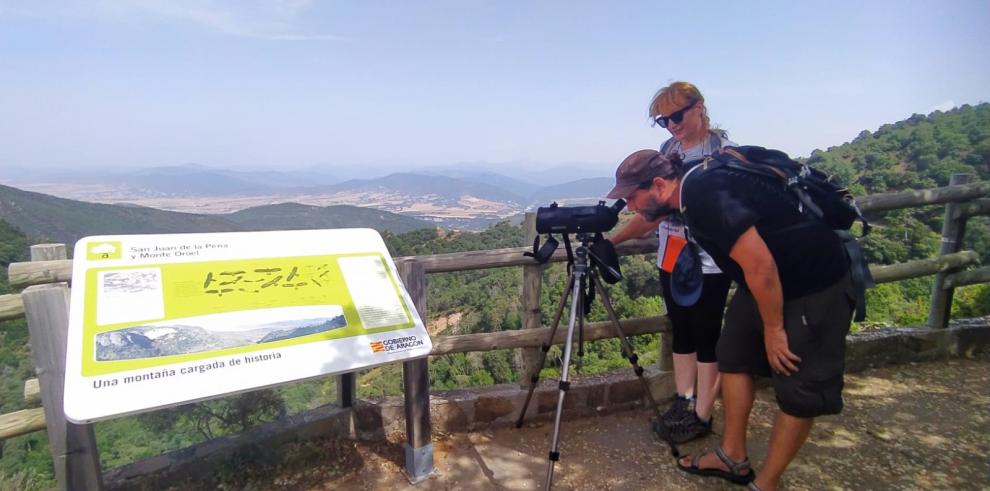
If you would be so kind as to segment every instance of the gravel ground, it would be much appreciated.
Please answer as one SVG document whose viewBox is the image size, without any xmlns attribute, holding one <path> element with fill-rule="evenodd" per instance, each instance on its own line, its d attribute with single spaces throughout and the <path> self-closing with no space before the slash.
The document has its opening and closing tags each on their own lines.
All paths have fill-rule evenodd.
<svg viewBox="0 0 990 491">
<path fill-rule="evenodd" d="M 943 362 L 902 365 L 847 375 L 844 414 L 817 419 L 810 438 L 784 476 L 783 489 L 804 490 L 973 489 L 990 491 L 990 360 L 955 359 Z M 506 428 L 464 434 L 434 435 L 435 459 L 439 475 L 412 487 L 402 474 L 403 456 L 401 444 L 352 444 L 359 458 L 351 459 L 355 468 L 329 480 L 290 488 L 298 489 L 425 490 L 541 489 L 546 472 L 546 459 L 552 426 L 544 423 L 518 429 Z M 678 471 L 666 445 L 656 440 L 648 427 L 649 411 L 641 410 L 563 422 L 561 433 L 561 459 L 555 467 L 554 489 L 633 490 L 675 489 L 680 490 L 740 489 L 717 479 L 689 476 Z M 757 467 L 764 458 L 775 405 L 771 388 L 759 389 L 750 424 L 750 457 Z M 721 412 L 717 407 L 715 435 L 681 446 L 682 453 L 695 452 L 718 444 Z"/>
</svg>

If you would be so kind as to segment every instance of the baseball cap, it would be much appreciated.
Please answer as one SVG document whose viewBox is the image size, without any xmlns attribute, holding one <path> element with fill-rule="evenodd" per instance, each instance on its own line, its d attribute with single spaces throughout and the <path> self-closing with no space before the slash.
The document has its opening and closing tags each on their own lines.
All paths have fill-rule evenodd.
<svg viewBox="0 0 990 491">
<path fill-rule="evenodd" d="M 623 160 L 618 167 L 615 174 L 616 184 L 608 194 L 606 198 L 613 199 L 627 198 L 641 185 L 657 177 L 669 177 L 676 173 L 669 159 L 657 150 L 646 149 L 634 152 Z"/>
<path fill-rule="evenodd" d="M 676 304 L 685 307 L 693 306 L 701 296 L 704 279 L 698 244 L 689 241 L 681 250 L 670 278 L 671 289 L 670 294 Z"/>
</svg>

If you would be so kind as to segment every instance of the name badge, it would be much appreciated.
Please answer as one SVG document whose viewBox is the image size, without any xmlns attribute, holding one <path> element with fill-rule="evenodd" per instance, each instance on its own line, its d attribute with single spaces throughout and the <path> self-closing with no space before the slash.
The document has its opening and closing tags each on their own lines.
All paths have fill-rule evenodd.
<svg viewBox="0 0 990 491">
<path fill-rule="evenodd" d="M 664 220 L 659 227 L 658 236 L 659 240 L 658 257 L 658 266 L 664 271 L 669 273 L 673 271 L 681 251 L 687 243 L 685 228 L 682 223 L 669 220 Z"/>
</svg>

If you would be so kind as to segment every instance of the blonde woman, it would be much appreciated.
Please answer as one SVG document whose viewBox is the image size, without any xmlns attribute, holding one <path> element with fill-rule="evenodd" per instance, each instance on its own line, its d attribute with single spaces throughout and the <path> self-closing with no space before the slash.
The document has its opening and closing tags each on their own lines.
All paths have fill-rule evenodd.
<svg viewBox="0 0 990 491">
<path fill-rule="evenodd" d="M 658 264 L 664 300 L 673 331 L 674 378 L 677 392 L 673 404 L 654 425 L 654 430 L 665 440 L 681 443 L 706 435 L 711 431 L 712 408 L 719 391 L 720 381 L 715 349 L 721 330 L 723 313 L 730 281 L 715 264 L 710 256 L 694 244 L 679 214 L 659 207 L 654 214 L 637 214 L 629 223 L 609 238 L 615 245 L 631 238 L 643 237 L 655 231 L 659 238 Z M 660 152 L 666 155 L 678 154 L 687 167 L 725 146 L 736 145 L 727 138 L 726 133 L 711 126 L 704 98 L 696 86 L 687 82 L 675 82 L 659 90 L 650 101 L 649 114 L 655 124 L 669 131 L 671 135 L 660 147 Z M 684 271 L 675 271 L 680 254 L 696 254 L 704 277 L 684 285 Z"/>
</svg>

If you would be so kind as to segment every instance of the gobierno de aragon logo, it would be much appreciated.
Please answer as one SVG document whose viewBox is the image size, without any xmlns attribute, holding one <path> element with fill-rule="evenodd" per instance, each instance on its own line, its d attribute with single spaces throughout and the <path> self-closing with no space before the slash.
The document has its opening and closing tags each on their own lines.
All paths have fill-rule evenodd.
<svg viewBox="0 0 990 491">
<path fill-rule="evenodd" d="M 415 348 L 420 347 L 424 345 L 424 341 L 417 336 L 407 336 L 403 337 L 391 338 L 380 341 L 374 341 L 370 342 L 370 348 L 373 353 L 386 353 L 406 351 Z"/>
</svg>

